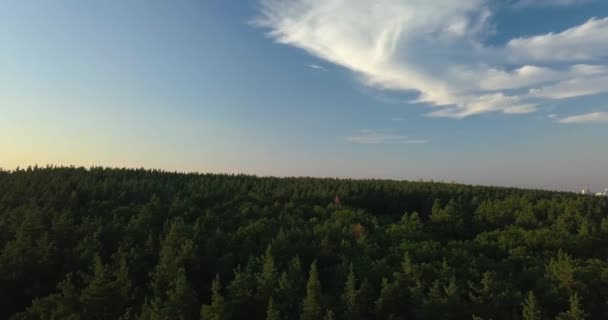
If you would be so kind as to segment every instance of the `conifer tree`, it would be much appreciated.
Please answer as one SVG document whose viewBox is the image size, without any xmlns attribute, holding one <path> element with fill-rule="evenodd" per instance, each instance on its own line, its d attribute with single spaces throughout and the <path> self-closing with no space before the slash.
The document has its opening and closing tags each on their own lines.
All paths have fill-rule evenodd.
<svg viewBox="0 0 608 320">
<path fill-rule="evenodd" d="M 302 290 L 304 286 L 305 279 L 304 274 L 299 256 L 295 256 L 290 262 L 288 272 L 288 276 L 291 283 L 293 287 L 297 290 Z"/>
<path fill-rule="evenodd" d="M 311 265 L 309 275 L 309 277 L 306 288 L 306 295 L 302 303 L 302 307 L 301 320 L 318 320 L 321 316 L 321 286 L 320 282 L 318 278 L 318 273 L 316 259 Z"/>
<path fill-rule="evenodd" d="M 80 313 L 81 305 L 79 298 L 79 293 L 74 284 L 73 275 L 69 273 L 67 276 L 57 287 L 59 294 L 52 296 L 56 306 L 49 318 L 62 319 L 78 319 L 78 314 Z M 37 309 L 39 303 L 42 307 L 39 311 L 41 316 L 50 311 L 44 307 L 44 300 L 34 300 L 32 306 Z"/>
<path fill-rule="evenodd" d="M 280 320 L 280 312 L 277 307 L 274 303 L 272 296 L 269 300 L 266 315 L 266 320 Z"/>
<path fill-rule="evenodd" d="M 581 320 L 585 319 L 585 314 L 580 305 L 578 294 L 575 293 L 569 297 L 569 310 L 565 311 L 558 315 L 557 320 Z"/>
<path fill-rule="evenodd" d="M 239 265 L 234 271 L 234 276 L 231 282 L 226 287 L 226 292 L 227 306 L 228 310 L 231 310 L 231 316 L 238 318 L 246 317 L 252 314 L 254 307 L 251 305 L 255 302 L 253 298 L 253 293 L 255 286 L 255 277 L 246 270 L 242 270 Z"/>
<path fill-rule="evenodd" d="M 523 320 L 540 320 L 541 314 L 541 312 L 536 299 L 533 292 L 531 291 L 530 291 L 527 296 L 523 304 L 522 317 Z"/>
<path fill-rule="evenodd" d="M 201 309 L 201 320 L 222 320 L 227 319 L 225 313 L 226 311 L 224 298 L 221 293 L 221 285 L 219 275 L 217 275 L 212 284 L 212 300 L 210 305 L 203 305 Z"/>
<path fill-rule="evenodd" d="M 196 294 L 189 285 L 184 269 L 181 268 L 171 288 L 167 293 L 167 300 L 163 302 L 162 311 L 163 318 L 170 319 L 193 319 L 197 309 L 197 299 Z"/>
<path fill-rule="evenodd" d="M 355 277 L 352 263 L 351 262 L 349 273 L 345 285 L 344 292 L 342 296 L 343 301 L 345 306 L 345 318 L 351 320 L 360 318 L 359 306 L 358 291 L 356 285 L 356 277 Z"/>
<path fill-rule="evenodd" d="M 383 278 L 380 292 L 380 296 L 376 302 L 376 313 L 378 316 L 378 318 L 388 318 L 390 315 L 394 305 L 395 305 L 396 301 L 395 287 L 389 282 L 387 278 Z"/>
<path fill-rule="evenodd" d="M 118 317 L 120 314 L 115 314 L 113 308 L 115 308 L 114 299 L 116 295 L 109 270 L 102 262 L 100 257 L 96 256 L 94 260 L 93 272 L 94 273 L 86 288 L 82 290 L 80 299 L 84 310 L 83 309 L 84 316 L 90 319 L 98 319 L 108 317 Z"/>
<path fill-rule="evenodd" d="M 267 301 L 273 294 L 275 290 L 278 277 L 277 271 L 275 267 L 271 246 L 268 246 L 265 253 L 262 257 L 262 270 L 257 276 L 258 297 L 263 301 Z"/>
</svg>

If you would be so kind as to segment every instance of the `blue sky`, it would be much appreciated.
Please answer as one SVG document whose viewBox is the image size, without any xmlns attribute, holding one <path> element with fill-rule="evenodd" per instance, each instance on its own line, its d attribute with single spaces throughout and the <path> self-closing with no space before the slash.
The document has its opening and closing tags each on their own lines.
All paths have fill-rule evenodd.
<svg viewBox="0 0 608 320">
<path fill-rule="evenodd" d="M 0 6 L 0 167 L 9 168 L 38 164 L 163 168 L 170 171 L 237 172 L 272 175 L 454 180 L 465 183 L 577 190 L 586 185 L 595 190 L 608 187 L 608 4 L 600 0 L 451 1 L 447 0 L 350 0 L 170 1 L 43 1 L 4 0 Z"/>
</svg>

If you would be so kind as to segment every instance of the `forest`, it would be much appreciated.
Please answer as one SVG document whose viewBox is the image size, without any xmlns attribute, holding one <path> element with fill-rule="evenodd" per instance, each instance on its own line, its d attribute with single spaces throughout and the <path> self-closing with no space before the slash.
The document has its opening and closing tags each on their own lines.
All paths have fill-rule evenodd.
<svg viewBox="0 0 608 320">
<path fill-rule="evenodd" d="M 236 319 L 394 319 L 560 319 L 606 319 L 608 314 L 608 199 L 561 192 L 426 182 L 316 178 L 280 178 L 239 175 L 179 173 L 139 169 L 57 167 L 50 166 L 0 171 L 0 319 L 198 319 L 213 320 Z"/>
</svg>

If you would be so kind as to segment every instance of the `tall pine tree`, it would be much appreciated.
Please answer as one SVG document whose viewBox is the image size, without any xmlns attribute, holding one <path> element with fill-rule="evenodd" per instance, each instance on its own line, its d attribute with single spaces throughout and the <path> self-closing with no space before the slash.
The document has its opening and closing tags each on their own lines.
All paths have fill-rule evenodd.
<svg viewBox="0 0 608 320">
<path fill-rule="evenodd" d="M 581 320 L 585 319 L 585 314 L 580 305 L 578 294 L 575 293 L 569 297 L 569 310 L 562 313 L 558 315 L 557 320 Z"/>
<path fill-rule="evenodd" d="M 269 300 L 266 315 L 266 320 L 280 320 L 280 312 L 277 307 L 274 303 L 272 296 Z"/>
<path fill-rule="evenodd" d="M 541 318 L 541 312 L 536 299 L 533 292 L 531 291 L 530 291 L 527 296 L 523 304 L 522 317 L 523 320 L 540 320 Z"/>
<path fill-rule="evenodd" d="M 348 320 L 355 320 L 360 318 L 359 303 L 357 285 L 352 263 L 351 262 L 349 273 L 345 285 L 344 292 L 342 296 L 343 301 L 345 306 L 345 318 Z"/>
<path fill-rule="evenodd" d="M 321 286 L 320 282 L 318 278 L 318 273 L 316 259 L 311 265 L 309 275 L 309 277 L 306 288 L 306 295 L 302 303 L 302 307 L 301 320 L 318 320 L 321 316 Z"/>
<path fill-rule="evenodd" d="M 257 276 L 258 298 L 262 301 L 267 301 L 273 294 L 276 289 L 276 285 L 278 280 L 278 274 L 274 263 L 274 259 L 272 255 L 272 251 L 271 246 L 268 246 L 264 254 L 261 259 L 262 265 L 262 270 Z"/>
<path fill-rule="evenodd" d="M 222 320 L 227 319 L 226 315 L 226 311 L 224 298 L 221 293 L 221 285 L 219 275 L 217 275 L 212 284 L 212 300 L 210 305 L 203 305 L 201 309 L 201 320 Z"/>
</svg>

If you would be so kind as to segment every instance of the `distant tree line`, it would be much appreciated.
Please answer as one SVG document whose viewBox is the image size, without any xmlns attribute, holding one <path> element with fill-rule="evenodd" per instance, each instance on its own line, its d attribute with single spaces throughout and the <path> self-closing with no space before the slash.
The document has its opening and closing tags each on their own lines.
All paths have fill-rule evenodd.
<svg viewBox="0 0 608 320">
<path fill-rule="evenodd" d="M 346 319 L 351 320 L 374 319 L 606 319 L 608 312 L 608 199 L 547 191 L 399 181 L 302 178 L 262 178 L 244 175 L 186 174 L 146 170 L 96 168 L 36 167 L 0 172 L 0 319 L 201 319 L 212 320 L 237 319 Z"/>
</svg>

